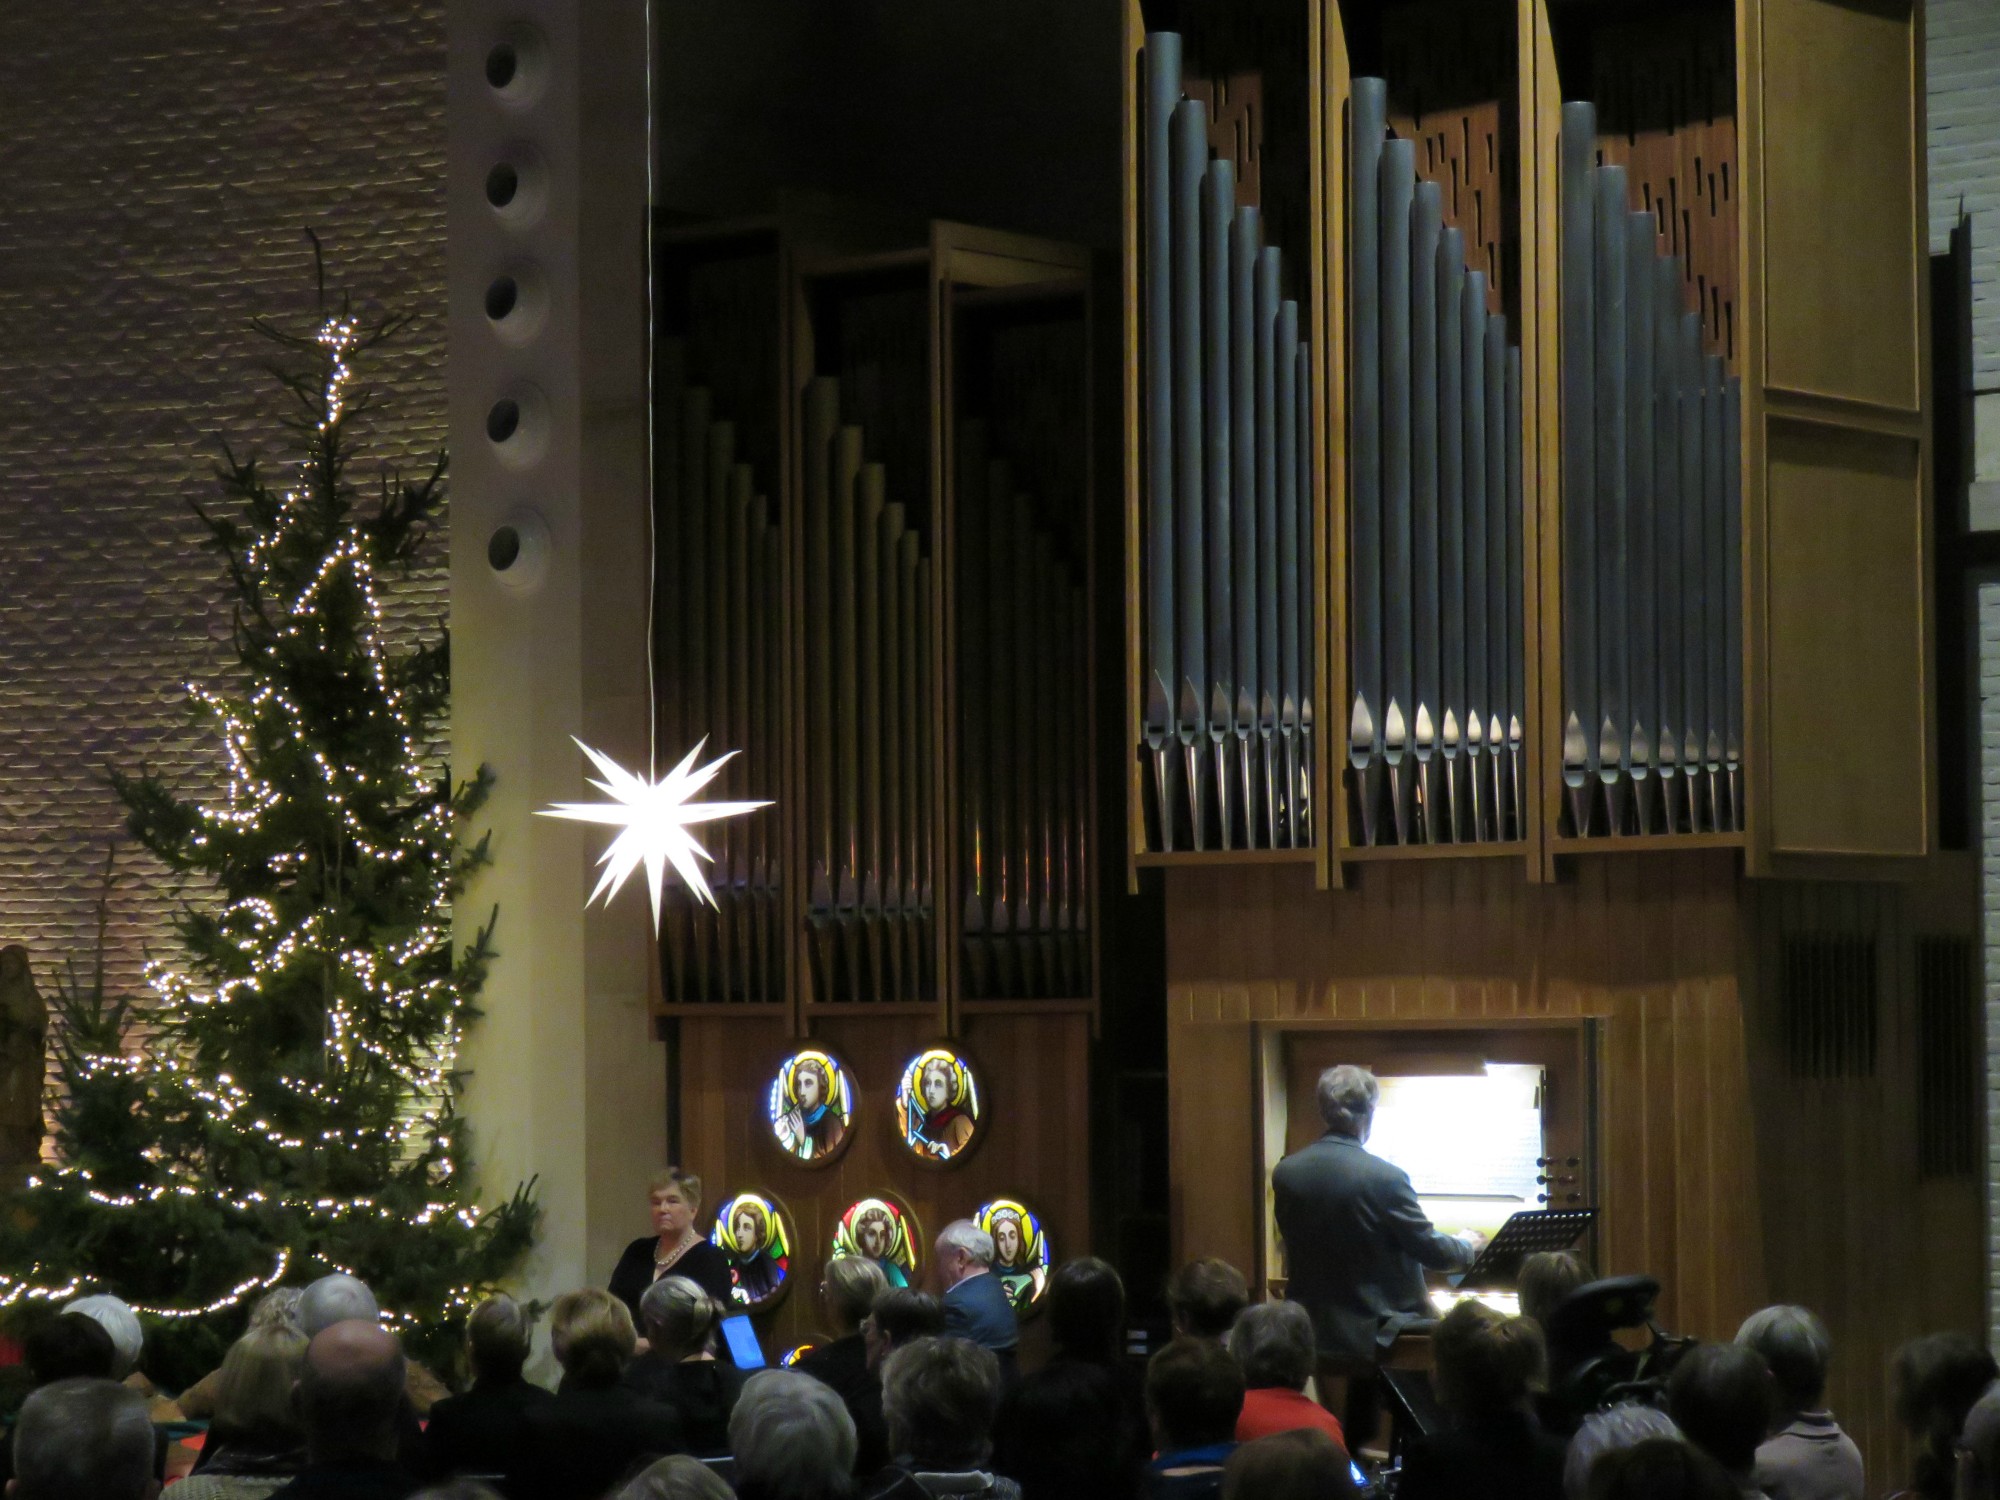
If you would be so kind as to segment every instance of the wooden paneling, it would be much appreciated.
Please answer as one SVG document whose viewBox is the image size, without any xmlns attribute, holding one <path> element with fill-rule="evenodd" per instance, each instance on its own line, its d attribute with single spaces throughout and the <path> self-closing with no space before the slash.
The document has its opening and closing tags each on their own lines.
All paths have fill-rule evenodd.
<svg viewBox="0 0 2000 1500">
<path fill-rule="evenodd" d="M 759 1187 L 777 1196 L 793 1216 L 799 1236 L 790 1292 L 775 1309 L 757 1320 L 767 1350 L 780 1352 L 826 1328 L 813 1297 L 840 1212 L 859 1197 L 890 1194 L 909 1206 L 924 1237 L 921 1268 L 928 1278 L 931 1243 L 942 1226 L 997 1195 L 1018 1196 L 1043 1216 L 1057 1260 L 1087 1253 L 1091 1244 L 1088 1136 L 1089 1016 L 974 1016 L 957 1045 L 974 1064 L 986 1099 L 983 1134 L 959 1162 L 929 1167 L 911 1156 L 897 1140 L 892 1099 L 904 1063 L 937 1036 L 923 1016 L 873 1015 L 859 1006 L 852 1013 L 824 1019 L 814 1030 L 813 1044 L 829 1048 L 852 1068 L 859 1102 L 851 1143 L 832 1165 L 817 1170 L 785 1157 L 769 1136 L 765 1096 L 777 1062 L 793 1048 L 778 1018 L 685 1016 L 679 1023 L 676 1106 L 681 1120 L 682 1164 L 702 1174 L 709 1209 L 736 1192 Z M 633 1204 L 633 1235 L 645 1232 L 644 1204 Z"/>
<path fill-rule="evenodd" d="M 1769 384 L 1783 389 L 1915 412 L 1920 404 L 1919 276 L 1923 263 L 1918 237 L 1926 220 L 1917 154 L 1922 148 L 1914 18 L 1910 5 L 1888 0 L 1758 0 L 1762 25 L 1764 263 L 1762 269 Z"/>
<path fill-rule="evenodd" d="M 1907 439 L 1774 421 L 1770 430 L 1765 538 L 1771 565 L 1763 599 L 1768 647 L 1761 682 L 1767 713 L 1769 839 L 1774 852 L 1796 854 L 1920 855 L 1929 848 L 1929 676 L 1923 620 L 1926 587 L 1921 457 L 1918 445 Z"/>
</svg>

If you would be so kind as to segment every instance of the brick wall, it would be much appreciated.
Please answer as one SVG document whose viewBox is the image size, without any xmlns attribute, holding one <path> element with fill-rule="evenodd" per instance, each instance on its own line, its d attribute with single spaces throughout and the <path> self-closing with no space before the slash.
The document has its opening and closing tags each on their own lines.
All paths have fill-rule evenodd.
<svg viewBox="0 0 2000 1500">
<path fill-rule="evenodd" d="M 0 216 L 0 943 L 26 942 L 44 979 L 66 953 L 87 957 L 99 868 L 121 819 L 102 772 L 151 764 L 192 789 L 220 785 L 215 742 L 187 718 L 180 683 L 215 666 L 229 624 L 217 562 L 199 549 L 190 502 L 212 499 L 215 438 L 276 457 L 288 455 L 252 316 L 311 313 L 311 257 L 300 226 L 312 225 L 327 246 L 331 283 L 417 316 L 417 326 L 371 370 L 389 409 L 370 420 L 360 473 L 385 458 L 411 468 L 444 444 L 445 90 L 443 0 L 64 0 L 0 6 L 0 155 L 8 187 Z M 169 952 L 173 893 L 126 842 L 110 928 L 114 975 L 130 983 L 146 951 Z M 445 609 L 442 531 L 427 570 L 400 593 L 402 616 L 441 620 Z"/>
</svg>

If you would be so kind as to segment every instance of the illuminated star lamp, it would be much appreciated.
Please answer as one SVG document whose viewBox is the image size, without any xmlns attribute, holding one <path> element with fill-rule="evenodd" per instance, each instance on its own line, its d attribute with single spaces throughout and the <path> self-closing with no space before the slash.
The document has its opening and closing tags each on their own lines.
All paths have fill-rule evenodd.
<svg viewBox="0 0 2000 1500">
<path fill-rule="evenodd" d="M 599 861 L 604 870 L 589 900 L 603 896 L 608 903 L 637 868 L 644 865 L 652 898 L 655 930 L 659 927 L 663 901 L 665 868 L 669 862 L 690 890 L 713 908 L 718 904 L 697 860 L 713 862 L 713 858 L 689 833 L 691 826 L 751 812 L 773 804 L 769 801 L 697 802 L 691 800 L 737 752 L 731 751 L 696 769 L 695 763 L 705 745 L 705 738 L 664 778 L 656 781 L 630 772 L 579 740 L 574 741 L 605 779 L 589 783 L 614 800 L 600 803 L 562 803 L 541 811 L 539 815 L 622 827 Z"/>
</svg>

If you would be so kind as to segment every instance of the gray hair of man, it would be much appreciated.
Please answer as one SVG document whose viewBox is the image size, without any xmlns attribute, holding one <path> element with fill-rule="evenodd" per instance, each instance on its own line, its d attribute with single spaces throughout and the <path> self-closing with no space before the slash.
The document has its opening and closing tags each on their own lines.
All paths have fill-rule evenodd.
<svg viewBox="0 0 2000 1500">
<path fill-rule="evenodd" d="M 114 1348 L 113 1376 L 121 1380 L 136 1369 L 143 1351 L 144 1333 L 136 1313 L 123 1300 L 108 1294 L 95 1294 L 76 1299 L 65 1305 L 62 1312 L 82 1315 L 98 1323 L 110 1337 Z"/>
<path fill-rule="evenodd" d="M 481 1301 L 468 1318 L 466 1332 L 468 1351 L 475 1376 L 506 1381 L 518 1378 L 530 1352 L 533 1323 L 515 1299 L 502 1292 Z"/>
<path fill-rule="evenodd" d="M 298 1323 L 309 1339 L 337 1323 L 348 1321 L 380 1322 L 379 1305 L 371 1289 L 359 1278 L 343 1273 L 333 1273 L 310 1283 L 301 1294 L 298 1305 Z"/>
<path fill-rule="evenodd" d="M 1321 1117 L 1329 1131 L 1363 1141 L 1367 1138 L 1380 1092 L 1380 1086 L 1374 1074 L 1366 1068 L 1344 1064 L 1328 1068 L 1320 1074 L 1316 1090 L 1316 1100 Z"/>
<path fill-rule="evenodd" d="M 764 1370 L 747 1380 L 730 1416 L 728 1428 L 736 1486 L 772 1500 L 816 1500 L 846 1494 L 857 1451 L 856 1428 L 842 1400 L 829 1386 L 796 1370 Z"/>
<path fill-rule="evenodd" d="M 1772 1374 L 1783 1413 L 1794 1414 L 1818 1409 L 1823 1399 L 1831 1352 L 1831 1339 L 1822 1321 L 1807 1308 L 1794 1305 L 1774 1305 L 1752 1313 L 1739 1328 L 1734 1342 L 1751 1348 L 1763 1357 Z"/>
<path fill-rule="evenodd" d="M 949 1469 L 982 1463 L 990 1452 L 992 1428 L 1000 1397 L 1000 1369 L 994 1353 L 959 1337 L 924 1337 L 893 1350 L 882 1366 L 883 1410 L 892 1452 L 905 1454 L 921 1466 Z"/>
<path fill-rule="evenodd" d="M 971 1219 L 960 1219 L 949 1223 L 939 1235 L 937 1243 L 941 1250 L 959 1250 L 977 1265 L 991 1268 L 996 1253 L 992 1236 Z"/>
<path fill-rule="evenodd" d="M 1683 1440 L 1679 1428 L 1663 1410 L 1635 1402 L 1625 1402 L 1587 1416 L 1569 1445 L 1565 1461 L 1563 1484 L 1566 1500 L 1587 1500 L 1592 1468 L 1605 1456 L 1653 1439 Z"/>
<path fill-rule="evenodd" d="M 154 1434 L 145 1399 L 137 1392 L 111 1380 L 78 1378 L 56 1381 L 31 1393 L 21 1409 L 13 1434 L 14 1482 L 9 1491 L 15 1500 L 147 1500 L 159 1490 L 154 1475 Z"/>
<path fill-rule="evenodd" d="M 1246 1386 L 1251 1389 L 1282 1388 L 1301 1392 L 1314 1371 L 1316 1350 L 1312 1318 L 1301 1305 L 1287 1301 L 1274 1301 L 1248 1306 L 1236 1319 L 1227 1337 L 1228 1350 L 1242 1368 Z"/>
<path fill-rule="evenodd" d="M 707 1464 L 685 1453 L 660 1459 L 629 1481 L 616 1495 L 615 1500 L 735 1500 L 733 1489 Z"/>
</svg>

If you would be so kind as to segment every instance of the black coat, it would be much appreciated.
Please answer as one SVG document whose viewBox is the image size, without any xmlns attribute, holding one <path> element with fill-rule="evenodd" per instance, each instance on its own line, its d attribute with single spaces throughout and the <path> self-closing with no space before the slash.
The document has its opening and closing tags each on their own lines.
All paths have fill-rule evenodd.
<svg viewBox="0 0 2000 1500">
<path fill-rule="evenodd" d="M 517 1377 L 510 1381 L 478 1381 L 468 1392 L 438 1401 L 431 1409 L 423 1436 L 421 1474 L 438 1479 L 456 1475 L 508 1477 L 520 1472 L 523 1436 L 529 1412 L 555 1399 L 548 1390 Z"/>
<path fill-rule="evenodd" d="M 655 1235 L 633 1241 L 622 1254 L 609 1280 L 608 1291 L 625 1302 L 642 1337 L 645 1332 L 638 1303 L 653 1282 L 658 1241 Z M 708 1295 L 726 1309 L 730 1307 L 732 1282 L 726 1256 L 706 1239 L 692 1246 L 668 1272 L 695 1281 Z"/>
<path fill-rule="evenodd" d="M 546 1402 L 534 1403 L 523 1413 L 521 1459 L 511 1479 L 511 1493 L 536 1500 L 595 1500 L 633 1471 L 640 1461 L 685 1451 L 679 1420 L 673 1412 L 623 1386 L 562 1390 Z"/>
<path fill-rule="evenodd" d="M 856 1476 L 871 1475 L 886 1465 L 889 1458 L 878 1375 L 868 1368 L 865 1338 L 858 1333 L 847 1335 L 820 1346 L 801 1359 L 795 1368 L 823 1382 L 838 1394 L 854 1422 L 857 1436 Z"/>
<path fill-rule="evenodd" d="M 1413 1442 L 1405 1458 L 1398 1500 L 1458 1500 L 1475 1494 L 1483 1500 L 1562 1500 L 1566 1447 L 1562 1440 L 1542 1430 L 1531 1416 L 1510 1413 L 1473 1422 L 1455 1424 Z"/>
<path fill-rule="evenodd" d="M 730 1453 L 728 1423 L 748 1375 L 735 1367 L 715 1360 L 672 1361 L 651 1352 L 630 1362 L 619 1380 L 624 1389 L 674 1413 L 686 1452 L 706 1457 Z"/>
<path fill-rule="evenodd" d="M 1419 1204 L 1406 1172 L 1365 1149 L 1356 1139 L 1331 1133 L 1281 1160 L 1272 1174 L 1275 1216 L 1285 1249 L 1289 1300 L 1304 1306 L 1313 1318 L 1320 1358 L 1352 1369 L 1375 1365 L 1383 1332 L 1399 1323 L 1435 1317 L 1425 1290 L 1423 1269 L 1458 1270 L 1470 1264 L 1474 1254 L 1465 1242 L 1436 1232 Z"/>
</svg>

